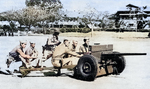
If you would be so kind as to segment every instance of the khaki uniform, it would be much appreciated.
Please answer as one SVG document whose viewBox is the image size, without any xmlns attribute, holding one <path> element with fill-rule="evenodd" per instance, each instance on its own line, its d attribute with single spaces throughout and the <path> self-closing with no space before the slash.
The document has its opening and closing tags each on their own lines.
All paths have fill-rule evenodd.
<svg viewBox="0 0 150 89">
<path fill-rule="evenodd" d="M 77 52 L 77 47 L 74 47 L 73 44 L 68 48 L 73 52 Z M 72 57 L 72 55 L 67 54 L 63 57 L 69 58 L 67 57 Z"/>
<path fill-rule="evenodd" d="M 73 45 L 70 46 L 72 46 L 71 49 L 72 52 L 76 52 L 76 47 L 75 49 Z"/>
<path fill-rule="evenodd" d="M 38 52 L 34 47 L 33 49 L 30 45 L 30 48 L 29 46 L 25 52 L 25 54 L 29 55 L 30 56 L 37 57 L 38 56 Z"/>
<path fill-rule="evenodd" d="M 71 68 L 75 67 L 79 59 L 80 55 L 79 56 L 76 52 L 72 52 L 70 48 L 65 46 L 65 44 L 61 43 L 63 44 L 61 44 L 55 48 L 55 52 L 54 50 L 52 58 L 52 63 L 54 67 L 61 67 L 60 60 L 62 61 L 62 68 L 66 68 L 70 67 Z M 72 56 L 72 57 L 67 58 L 63 58 L 65 54 L 73 55 Z"/>
<path fill-rule="evenodd" d="M 38 51 L 35 48 L 32 48 L 31 46 L 27 48 L 27 50 L 25 52 L 25 54 L 31 56 L 31 57 L 37 58 L 38 57 Z M 30 59 L 28 61 L 32 62 L 31 65 L 34 65 L 35 63 L 38 64 L 39 60 L 37 59 L 33 62 L 34 59 Z M 34 63 L 34 62 L 36 62 Z"/>
<path fill-rule="evenodd" d="M 52 54 L 53 54 L 53 52 L 56 46 L 58 46 L 60 44 L 60 41 L 56 39 L 56 37 L 54 36 L 52 38 L 48 38 L 45 46 L 45 48 L 43 48 L 43 55 L 46 61 L 47 60 L 47 58 L 51 57 Z M 44 46 L 43 47 L 44 47 Z"/>
<path fill-rule="evenodd" d="M 89 47 L 87 47 L 83 44 L 81 47 L 80 45 L 79 52 L 82 52 L 84 55 L 84 53 L 88 53 L 89 51 Z"/>
</svg>

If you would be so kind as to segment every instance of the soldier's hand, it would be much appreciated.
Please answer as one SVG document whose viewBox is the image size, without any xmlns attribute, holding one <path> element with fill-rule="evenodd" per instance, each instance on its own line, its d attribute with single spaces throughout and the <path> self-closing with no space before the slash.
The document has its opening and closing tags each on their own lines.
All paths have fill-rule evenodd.
<svg viewBox="0 0 150 89">
<path fill-rule="evenodd" d="M 76 56 L 79 57 L 79 58 L 83 56 L 81 55 Z"/>
<path fill-rule="evenodd" d="M 86 55 L 91 54 L 90 50 L 89 52 L 85 52 L 84 55 Z"/>
<path fill-rule="evenodd" d="M 37 59 L 39 57 L 32 57 L 32 59 Z"/>
</svg>

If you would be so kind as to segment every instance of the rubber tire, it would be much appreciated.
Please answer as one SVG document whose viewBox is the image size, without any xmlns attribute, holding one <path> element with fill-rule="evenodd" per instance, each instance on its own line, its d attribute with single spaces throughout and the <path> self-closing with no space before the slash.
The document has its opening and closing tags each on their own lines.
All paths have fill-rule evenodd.
<svg viewBox="0 0 150 89">
<path fill-rule="evenodd" d="M 116 56 L 114 59 L 114 60 L 117 64 L 115 66 L 117 69 L 118 73 L 122 73 L 126 66 L 126 61 L 124 57 L 122 56 Z M 120 53 L 118 52 L 112 52 L 115 53 Z"/>
<path fill-rule="evenodd" d="M 73 70 L 73 77 L 76 78 L 78 77 L 77 71 L 77 67 L 74 67 Z"/>
<path fill-rule="evenodd" d="M 98 62 L 97 61 L 93 56 L 89 55 L 85 55 L 81 57 L 78 62 L 77 67 L 77 71 L 78 77 L 79 75 L 81 79 L 88 81 L 94 81 L 97 74 L 97 68 Z M 87 63 L 90 67 L 90 71 L 88 72 L 84 72 L 87 70 L 82 69 L 86 67 L 83 65 L 86 65 Z"/>
</svg>

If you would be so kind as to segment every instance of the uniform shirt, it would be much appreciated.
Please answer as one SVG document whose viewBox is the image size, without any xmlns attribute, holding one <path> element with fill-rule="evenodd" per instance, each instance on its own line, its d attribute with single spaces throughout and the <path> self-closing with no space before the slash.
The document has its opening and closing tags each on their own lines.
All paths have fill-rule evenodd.
<svg viewBox="0 0 150 89">
<path fill-rule="evenodd" d="M 34 48 L 30 46 L 30 48 L 29 46 L 25 52 L 26 55 L 32 56 L 32 54 L 37 53 L 37 50 Z"/>
<path fill-rule="evenodd" d="M 24 49 L 19 45 L 17 46 L 10 52 L 14 53 L 18 53 L 17 50 L 19 49 L 23 50 L 21 51 L 24 52 Z"/>
<path fill-rule="evenodd" d="M 77 47 L 73 46 L 73 43 L 70 47 L 69 45 L 69 49 L 73 52 L 77 52 L 77 49 L 76 51 Z M 73 56 L 66 53 L 63 58 L 66 58 L 71 57 Z"/>
<path fill-rule="evenodd" d="M 81 46 L 80 45 L 79 52 L 81 52 L 85 53 L 89 52 L 89 48 L 88 45 L 84 44 Z"/>
<path fill-rule="evenodd" d="M 72 44 L 71 50 L 72 52 L 76 52 L 76 46 L 75 48 Z"/>
<path fill-rule="evenodd" d="M 47 41 L 47 43 L 45 44 L 50 45 L 57 45 L 59 42 L 60 41 L 56 39 L 56 36 L 51 37 L 53 38 L 48 38 Z"/>
<path fill-rule="evenodd" d="M 9 53 L 10 56 L 14 58 L 14 61 L 15 59 L 17 63 L 17 61 L 21 61 L 20 57 L 19 56 L 20 54 L 16 51 L 19 49 L 21 49 L 24 54 L 24 49 L 19 45 L 17 46 L 10 52 Z"/>
</svg>

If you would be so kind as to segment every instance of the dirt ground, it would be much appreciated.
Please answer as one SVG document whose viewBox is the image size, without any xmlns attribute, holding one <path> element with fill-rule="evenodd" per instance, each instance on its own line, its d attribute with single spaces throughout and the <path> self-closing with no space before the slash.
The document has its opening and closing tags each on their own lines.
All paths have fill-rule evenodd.
<svg viewBox="0 0 150 89">
<path fill-rule="evenodd" d="M 60 41 L 63 41 L 63 39 L 67 38 L 71 40 L 78 40 L 80 46 L 81 43 L 82 45 L 83 38 L 87 35 L 90 39 L 90 43 L 91 45 L 95 43 L 95 42 L 99 42 L 101 44 L 113 44 L 114 50 L 115 51 L 123 52 L 123 53 L 127 52 L 134 53 L 147 53 L 147 55 L 145 56 L 125 56 L 126 62 L 126 67 L 124 71 L 119 75 L 112 75 L 101 77 L 96 78 L 95 81 L 89 82 L 75 79 L 71 77 L 67 76 L 71 72 L 64 70 L 62 71 L 63 75 L 58 77 L 54 76 L 46 77 L 24 77 L 26 78 L 15 77 L 11 75 L 0 74 L 0 88 L 3 89 L 75 89 L 79 88 L 82 89 L 149 89 L 150 85 L 149 86 L 150 80 L 150 51 L 150 38 L 147 38 L 148 33 L 132 32 L 117 33 L 113 32 L 94 32 L 91 38 L 91 33 L 84 34 L 74 33 L 64 33 L 60 34 Z M 8 53 L 10 51 L 16 46 L 19 44 L 19 40 L 24 39 L 28 40 L 28 42 L 34 40 L 36 41 L 36 47 L 41 55 L 42 51 L 42 47 L 41 46 L 45 44 L 46 40 L 46 39 L 50 36 L 47 35 L 43 36 L 26 36 L 4 37 L 0 37 L 0 65 L 1 71 L 5 69 L 6 66 L 5 63 L 6 56 Z M 49 60 L 45 62 L 46 67 L 47 66 L 52 66 L 50 60 Z"/>
</svg>

